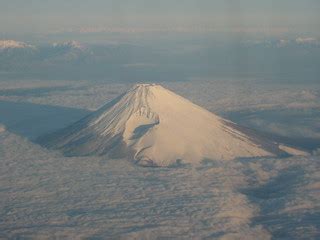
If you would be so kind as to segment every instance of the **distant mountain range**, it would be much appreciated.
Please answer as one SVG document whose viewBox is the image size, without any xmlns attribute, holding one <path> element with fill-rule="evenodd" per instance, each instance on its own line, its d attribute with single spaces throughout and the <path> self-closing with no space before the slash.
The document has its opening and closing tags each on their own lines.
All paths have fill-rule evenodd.
<svg viewBox="0 0 320 240">
<path fill-rule="evenodd" d="M 8 79 L 12 78 L 21 79 L 25 78 L 52 79 L 99 79 L 117 81 L 147 81 L 151 79 L 158 81 L 174 80 L 179 81 L 203 76 L 208 77 L 236 77 L 240 76 L 251 77 L 298 79 L 317 79 L 320 73 L 318 65 L 320 61 L 320 45 L 318 40 L 314 38 L 300 38 L 290 40 L 278 39 L 272 40 L 233 42 L 226 43 L 195 41 L 190 40 L 186 41 L 168 42 L 145 40 L 138 44 L 137 42 L 127 43 L 83 44 L 77 41 L 57 42 L 59 43 L 33 45 L 28 43 L 12 40 L 0 40 L 0 79 Z"/>
</svg>

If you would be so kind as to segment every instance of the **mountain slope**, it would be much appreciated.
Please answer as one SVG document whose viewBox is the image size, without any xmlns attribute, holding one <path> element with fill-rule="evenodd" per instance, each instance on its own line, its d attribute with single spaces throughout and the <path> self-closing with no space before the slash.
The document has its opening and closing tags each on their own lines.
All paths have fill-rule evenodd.
<svg viewBox="0 0 320 240">
<path fill-rule="evenodd" d="M 97 111 L 64 129 L 39 139 L 39 143 L 49 148 L 61 150 L 68 156 L 102 155 L 107 154 L 112 157 L 126 157 L 142 165 L 155 166 L 166 166 L 177 162 L 196 163 L 206 159 L 220 159 L 229 160 L 240 157 L 274 156 L 287 155 L 285 151 L 280 149 L 277 144 L 262 138 L 249 131 L 242 130 L 240 126 L 221 118 L 166 89 L 158 85 L 152 84 L 138 84 L 125 93 L 104 106 Z"/>
</svg>

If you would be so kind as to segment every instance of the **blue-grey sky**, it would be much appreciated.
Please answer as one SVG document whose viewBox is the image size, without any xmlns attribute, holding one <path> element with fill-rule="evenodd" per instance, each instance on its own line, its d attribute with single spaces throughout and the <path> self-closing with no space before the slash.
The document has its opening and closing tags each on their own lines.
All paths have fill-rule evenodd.
<svg viewBox="0 0 320 240">
<path fill-rule="evenodd" d="M 274 33 L 289 31 L 299 33 L 319 33 L 320 14 L 320 0 L 314 0 L 191 0 L 68 0 L 0 0 L 0 32 L 16 33 L 21 32 L 39 32 L 44 33 L 52 31 L 58 31 L 84 29 L 88 31 L 103 28 L 113 29 L 118 27 L 132 29 L 155 28 L 174 29 L 179 27 L 208 29 L 213 28 L 223 31 L 246 31 L 251 32 L 268 31 Z"/>
</svg>

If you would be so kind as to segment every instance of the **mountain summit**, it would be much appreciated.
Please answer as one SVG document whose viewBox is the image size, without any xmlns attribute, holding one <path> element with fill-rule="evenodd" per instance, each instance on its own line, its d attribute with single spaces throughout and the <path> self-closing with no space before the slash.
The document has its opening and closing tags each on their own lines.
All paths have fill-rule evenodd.
<svg viewBox="0 0 320 240">
<path fill-rule="evenodd" d="M 153 84 L 138 84 L 133 87 L 98 110 L 70 126 L 57 132 L 41 138 L 39 142 L 49 148 L 61 150 L 68 156 L 107 155 L 113 158 L 127 157 L 139 164 L 147 166 L 167 166 L 178 162 L 193 163 L 198 163 L 205 159 L 216 159 L 229 160 L 240 157 L 253 157 L 287 155 L 286 151 L 281 149 L 276 143 L 259 137 L 251 131 L 243 129 L 239 126 L 208 111 L 167 89 L 159 85 Z"/>
</svg>

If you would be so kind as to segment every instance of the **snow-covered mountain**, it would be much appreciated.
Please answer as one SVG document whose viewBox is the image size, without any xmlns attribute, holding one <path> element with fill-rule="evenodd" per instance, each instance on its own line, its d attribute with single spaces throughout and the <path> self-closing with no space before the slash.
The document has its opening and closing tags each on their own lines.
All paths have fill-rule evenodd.
<svg viewBox="0 0 320 240">
<path fill-rule="evenodd" d="M 34 49 L 35 47 L 26 43 L 18 41 L 12 40 L 0 40 L 0 50 L 11 49 L 21 49 L 30 48 Z"/>
<path fill-rule="evenodd" d="M 19 73 L 26 77 L 35 74 L 41 76 L 49 76 L 59 75 L 62 71 L 65 75 L 66 71 L 70 73 L 78 72 L 86 66 L 86 60 L 90 53 L 86 46 L 76 41 L 70 41 L 51 44 L 47 44 L 35 46 L 26 43 L 13 40 L 0 40 L 0 71 L 13 74 Z M 79 68 L 76 71 L 75 68 Z"/>
<path fill-rule="evenodd" d="M 37 47 L 23 42 L 12 40 L 0 40 L 0 51 L 11 51 L 15 50 L 18 51 L 19 49 L 18 55 L 21 51 L 26 50 L 37 50 L 38 57 L 49 57 L 47 58 L 54 57 L 60 55 L 64 56 L 65 55 L 71 53 L 79 53 L 87 51 L 87 47 L 83 44 L 77 41 L 73 41 L 59 42 L 48 45 L 40 46 Z M 31 60 L 35 60 L 33 59 L 28 59 Z M 33 54 L 32 57 L 34 57 Z"/>
<path fill-rule="evenodd" d="M 141 165 L 150 166 L 167 166 L 178 162 L 191 163 L 198 163 L 205 159 L 220 159 L 229 160 L 240 157 L 279 156 L 288 156 L 286 149 L 273 142 L 263 139 L 250 130 L 242 128 L 234 123 L 219 117 L 167 89 L 155 84 L 138 84 L 123 94 L 93 113 L 70 126 L 57 132 L 39 139 L 39 143 L 49 148 L 61 150 L 68 156 L 102 155 L 107 154 L 111 157 L 126 157 Z"/>
<path fill-rule="evenodd" d="M 59 48 L 74 49 L 84 50 L 85 48 L 85 46 L 79 42 L 74 40 L 70 41 L 62 42 L 58 43 L 54 43 L 52 46 L 55 48 Z"/>
</svg>

